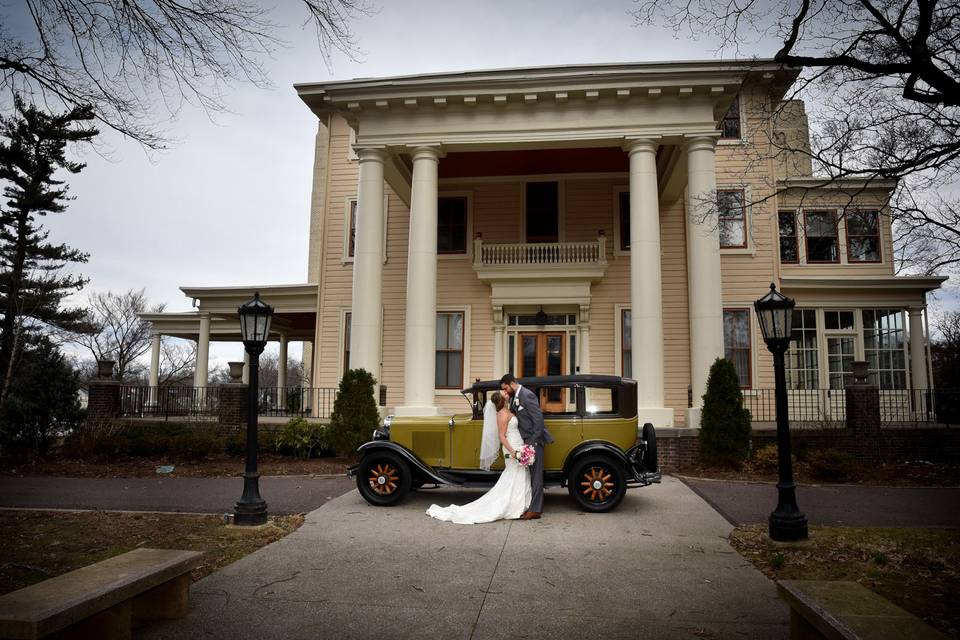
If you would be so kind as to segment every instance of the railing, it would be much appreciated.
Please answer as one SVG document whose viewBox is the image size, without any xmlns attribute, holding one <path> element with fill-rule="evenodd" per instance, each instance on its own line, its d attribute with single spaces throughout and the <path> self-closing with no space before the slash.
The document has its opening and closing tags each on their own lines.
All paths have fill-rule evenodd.
<svg viewBox="0 0 960 640">
<path fill-rule="evenodd" d="M 216 416 L 219 408 L 219 387 L 192 387 L 184 386 L 156 387 L 125 385 L 120 387 L 120 414 L 124 417 L 184 418 Z M 301 417 L 325 419 L 330 417 L 337 394 L 338 388 L 273 387 L 259 389 L 258 400 L 258 415 L 273 417 Z"/>
<path fill-rule="evenodd" d="M 950 425 L 960 424 L 960 390 L 928 390 L 906 389 L 902 390 L 879 390 L 880 417 L 882 423 L 932 423 Z M 798 428 L 823 426 L 836 427 L 846 420 L 846 392 L 842 389 L 819 389 L 815 390 L 791 390 L 787 391 L 789 416 L 792 424 Z M 774 389 L 753 389 L 744 391 L 744 405 L 750 410 L 753 422 L 776 422 L 775 393 Z"/>
<path fill-rule="evenodd" d="M 153 417 L 167 419 L 171 418 L 216 416 L 219 404 L 219 387 L 197 387 L 179 386 L 157 387 L 121 385 L 120 390 L 120 415 L 128 417 Z"/>
<path fill-rule="evenodd" d="M 513 266 L 536 265 L 591 265 L 606 264 L 606 237 L 601 233 L 595 241 L 581 242 L 521 243 L 499 244 L 485 244 L 479 235 L 474 241 L 474 266 Z"/>
<path fill-rule="evenodd" d="M 318 388 L 290 387 L 282 388 L 273 387 L 269 388 L 260 388 L 258 401 L 259 415 L 264 416 L 295 417 L 295 416 L 324 419 L 329 418 L 338 392 L 338 388 Z"/>
</svg>

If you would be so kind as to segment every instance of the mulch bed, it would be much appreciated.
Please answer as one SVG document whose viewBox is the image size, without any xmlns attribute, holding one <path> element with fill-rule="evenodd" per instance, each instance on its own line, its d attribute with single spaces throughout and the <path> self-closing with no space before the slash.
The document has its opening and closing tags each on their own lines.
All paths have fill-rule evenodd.
<svg viewBox="0 0 960 640">
<path fill-rule="evenodd" d="M 879 486 L 926 486 L 947 487 L 960 486 L 960 465 L 953 465 L 926 463 L 911 463 L 885 464 L 867 467 L 860 466 L 856 479 L 841 484 Z M 747 465 L 741 470 L 732 470 L 724 468 L 701 466 L 684 467 L 677 472 L 681 475 L 700 478 L 756 482 L 777 482 L 777 471 L 762 471 Z M 808 485 L 823 484 L 837 484 L 837 481 L 826 481 L 818 478 L 811 474 L 809 466 L 800 460 L 793 464 L 794 479 L 799 482 Z"/>
<path fill-rule="evenodd" d="M 1 460 L 0 465 L 0 475 L 15 476 L 100 477 L 104 478 L 121 477 L 158 477 L 157 466 L 174 465 L 173 473 L 163 475 L 174 477 L 234 477 L 243 475 L 244 459 L 221 455 L 199 460 L 179 460 L 168 458 L 127 458 L 113 462 L 93 462 L 55 458 L 34 462 Z M 262 452 L 258 457 L 258 465 L 261 475 L 343 475 L 354 461 L 345 457 L 302 459 Z"/>
<path fill-rule="evenodd" d="M 810 542 L 794 545 L 778 545 L 768 542 L 766 525 L 739 526 L 731 533 L 730 542 L 737 551 L 772 579 L 844 580 L 858 582 L 951 636 L 960 637 L 960 609 L 957 605 L 957 585 L 960 580 L 960 529 L 810 527 Z"/>
<path fill-rule="evenodd" d="M 251 530 L 226 526 L 221 516 L 205 516 L 174 514 L 144 514 L 85 512 L 0 511 L 0 537 L 4 542 L 0 549 L 0 595 L 140 547 L 193 550 L 204 552 L 203 563 L 191 574 L 195 581 L 287 535 L 301 526 L 304 520 L 303 514 L 270 518 L 270 526 Z"/>
</svg>

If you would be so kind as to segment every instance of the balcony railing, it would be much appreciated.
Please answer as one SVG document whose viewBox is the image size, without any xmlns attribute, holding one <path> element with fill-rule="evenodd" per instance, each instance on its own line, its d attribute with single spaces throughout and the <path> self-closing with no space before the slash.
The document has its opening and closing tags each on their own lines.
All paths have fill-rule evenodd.
<svg viewBox="0 0 960 640">
<path fill-rule="evenodd" d="M 217 418 L 219 406 L 219 386 L 203 387 L 178 386 L 160 387 L 125 385 L 120 387 L 120 415 L 126 417 L 148 417 L 161 419 L 182 418 Z M 258 397 L 258 415 L 273 417 L 302 417 L 320 419 L 329 419 L 338 392 L 337 388 L 280 387 L 259 388 Z"/>
<path fill-rule="evenodd" d="M 906 389 L 902 390 L 879 390 L 880 421 L 889 425 L 915 423 L 954 425 L 960 424 L 960 390 L 929 390 Z M 846 420 L 846 394 L 844 389 L 818 389 L 814 390 L 789 390 L 787 394 L 789 418 L 793 427 L 837 426 Z M 753 422 L 772 422 L 776 421 L 775 389 L 753 389 L 744 391 L 744 405 L 750 410 Z"/>
<path fill-rule="evenodd" d="M 476 267 L 517 266 L 580 265 L 606 265 L 606 235 L 599 234 L 597 240 L 584 242 L 519 243 L 497 244 L 485 244 L 479 233 L 474 242 L 474 263 Z"/>
</svg>

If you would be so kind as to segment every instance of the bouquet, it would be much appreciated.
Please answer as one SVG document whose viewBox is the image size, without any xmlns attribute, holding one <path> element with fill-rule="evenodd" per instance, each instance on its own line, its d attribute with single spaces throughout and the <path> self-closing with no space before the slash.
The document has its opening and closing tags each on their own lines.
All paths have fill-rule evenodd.
<svg viewBox="0 0 960 640">
<path fill-rule="evenodd" d="M 517 460 L 521 466 L 528 467 L 534 464 L 536 458 L 535 453 L 535 449 L 532 445 L 526 444 L 515 452 Z"/>
</svg>

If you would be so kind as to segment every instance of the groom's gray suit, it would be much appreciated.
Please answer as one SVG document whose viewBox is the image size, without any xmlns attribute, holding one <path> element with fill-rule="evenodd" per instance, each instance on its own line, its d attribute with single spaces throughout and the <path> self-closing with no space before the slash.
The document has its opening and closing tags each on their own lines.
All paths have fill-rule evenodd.
<svg viewBox="0 0 960 640">
<path fill-rule="evenodd" d="M 511 399 L 510 409 L 517 417 L 519 431 L 524 443 L 535 447 L 535 460 L 530 470 L 531 476 L 531 503 L 528 510 L 534 512 L 540 513 L 543 509 L 544 457 L 544 444 L 552 443 L 554 439 L 546 429 L 537 394 L 521 385 Z"/>
</svg>

